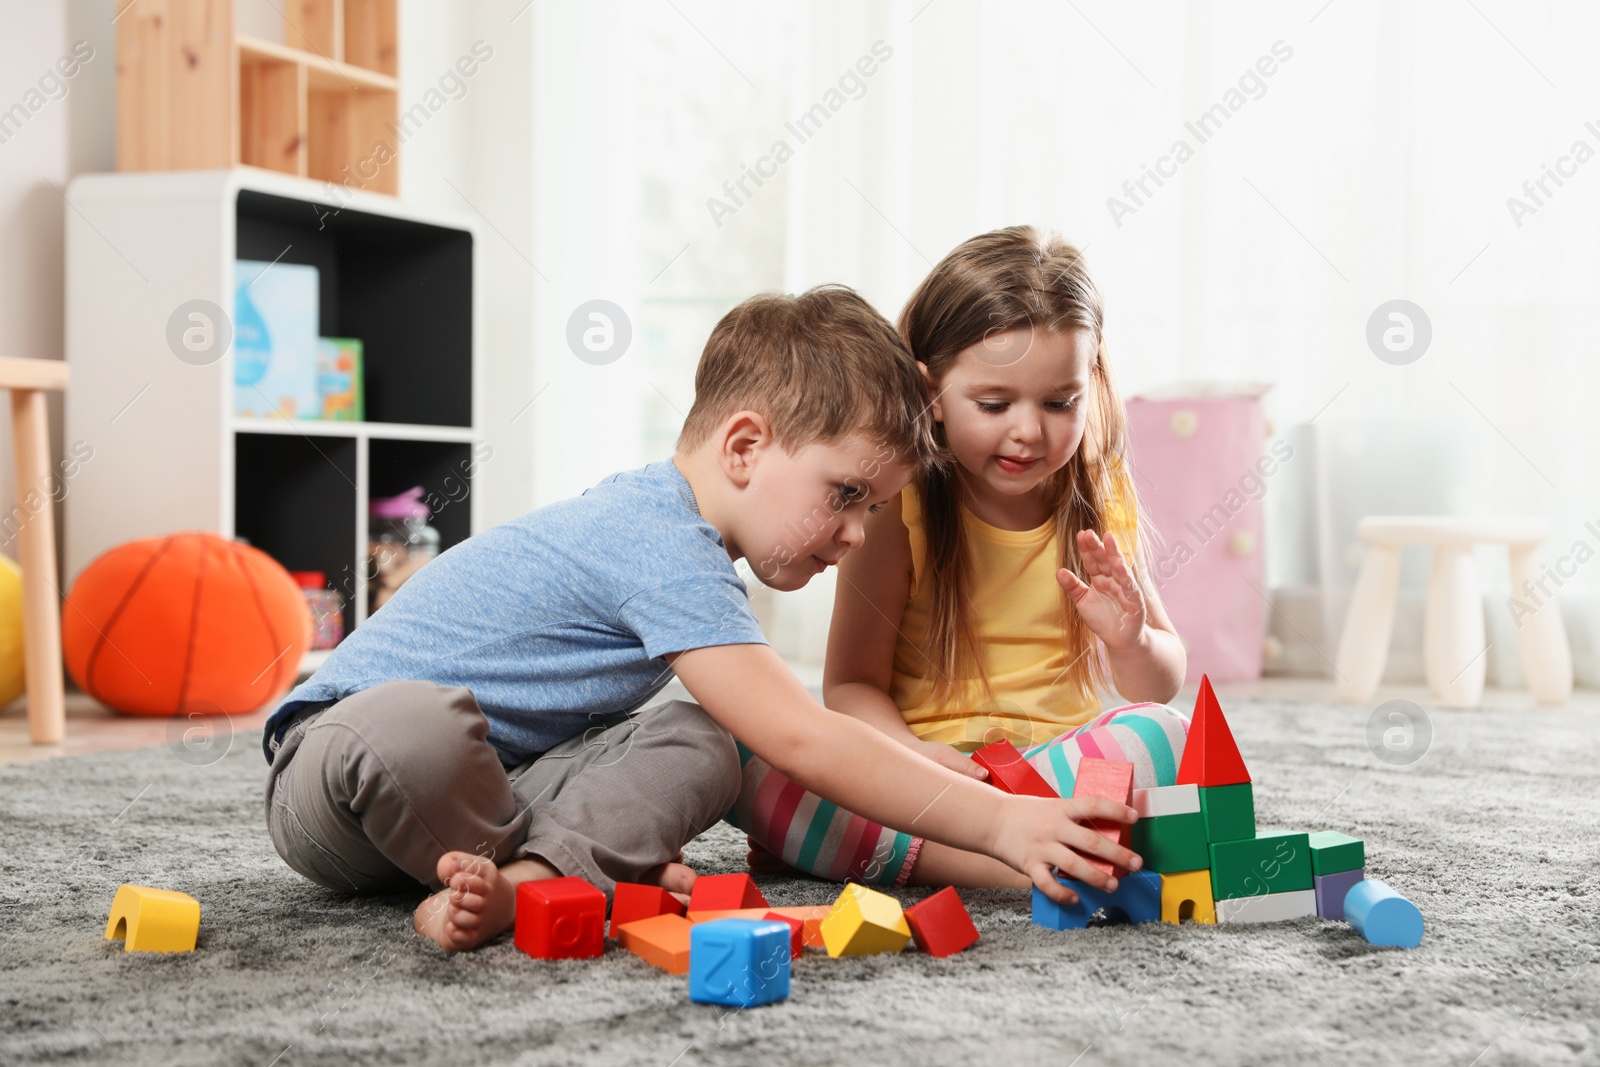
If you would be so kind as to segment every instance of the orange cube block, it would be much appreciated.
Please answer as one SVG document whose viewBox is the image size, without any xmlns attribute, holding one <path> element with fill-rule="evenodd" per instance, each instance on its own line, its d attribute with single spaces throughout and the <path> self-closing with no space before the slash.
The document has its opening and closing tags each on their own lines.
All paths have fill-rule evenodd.
<svg viewBox="0 0 1600 1067">
<path fill-rule="evenodd" d="M 771 913 L 783 919 L 795 918 L 801 921 L 803 925 L 802 939 L 805 946 L 822 948 L 826 947 L 821 931 L 821 924 L 833 910 L 831 904 L 822 906 L 784 907 L 770 909 Z"/>
</svg>

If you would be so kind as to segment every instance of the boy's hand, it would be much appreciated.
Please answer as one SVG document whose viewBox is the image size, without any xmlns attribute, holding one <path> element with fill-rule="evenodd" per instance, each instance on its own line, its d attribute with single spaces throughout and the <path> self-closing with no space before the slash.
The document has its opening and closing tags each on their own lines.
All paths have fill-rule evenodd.
<svg viewBox="0 0 1600 1067">
<path fill-rule="evenodd" d="M 1093 855 L 1133 872 L 1143 866 L 1141 857 L 1081 823 L 1092 819 L 1132 824 L 1138 819 L 1135 809 L 1104 797 L 1089 797 L 1061 800 L 1016 796 L 1007 798 L 1002 824 L 996 834 L 992 854 L 1032 879 L 1042 893 L 1061 904 L 1075 905 L 1078 896 L 1055 879 L 1052 867 L 1064 876 L 1110 891 L 1115 891 L 1117 879 L 1088 863 L 1080 853 Z"/>
<path fill-rule="evenodd" d="M 967 755 L 947 744 L 919 739 L 906 742 L 909 748 L 933 762 L 967 776 L 983 781 L 988 780 L 988 771 Z"/>
<path fill-rule="evenodd" d="M 1077 533 L 1079 550 L 1088 584 L 1066 568 L 1058 569 L 1057 578 L 1080 616 L 1092 632 L 1112 651 L 1136 644 L 1144 632 L 1146 621 L 1145 598 L 1112 534 L 1108 533 L 1103 543 L 1093 530 L 1084 530 Z"/>
</svg>

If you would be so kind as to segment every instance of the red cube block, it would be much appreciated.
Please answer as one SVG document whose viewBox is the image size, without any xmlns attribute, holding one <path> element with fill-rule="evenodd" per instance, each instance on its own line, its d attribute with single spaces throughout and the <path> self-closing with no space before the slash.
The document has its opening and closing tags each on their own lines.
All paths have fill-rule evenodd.
<svg viewBox="0 0 1600 1067">
<path fill-rule="evenodd" d="M 523 952 L 534 958 L 551 959 L 600 957 L 604 948 L 606 898 L 603 892 L 580 878 L 563 877 L 522 882 L 517 888 L 514 944 Z"/>
<path fill-rule="evenodd" d="M 904 914 L 917 945 L 931 956 L 945 957 L 963 950 L 979 940 L 979 934 L 954 887 L 946 887 L 917 904 L 904 910 Z"/>
<path fill-rule="evenodd" d="M 768 903 L 748 874 L 744 873 L 700 876 L 694 882 L 688 906 L 688 912 L 705 911 L 737 910 L 769 907 Z"/>
<path fill-rule="evenodd" d="M 613 894 L 610 919 L 609 936 L 617 939 L 619 926 L 633 921 L 663 914 L 685 915 L 685 904 L 664 889 L 658 886 L 629 883 L 617 883 Z"/>
<path fill-rule="evenodd" d="M 803 936 L 805 924 L 802 920 L 775 912 L 770 910 L 763 918 L 766 920 L 783 922 L 789 925 L 791 929 L 791 959 L 797 959 L 802 955 L 804 944 Z"/>
<path fill-rule="evenodd" d="M 1036 796 L 1052 799 L 1057 798 L 1057 794 L 1043 777 L 1029 764 L 1009 740 L 1001 740 L 977 750 L 970 757 L 989 771 L 989 783 L 1009 794 Z"/>
<path fill-rule="evenodd" d="M 1084 757 L 1079 762 L 1072 798 L 1094 796 L 1103 797 L 1131 806 L 1132 800 L 1134 768 L 1131 761 Z M 1130 824 L 1088 819 L 1084 825 L 1126 848 L 1131 845 L 1131 828 Z M 1097 857 L 1085 856 L 1086 861 L 1098 869 L 1120 879 L 1127 874 L 1127 870 Z"/>
</svg>

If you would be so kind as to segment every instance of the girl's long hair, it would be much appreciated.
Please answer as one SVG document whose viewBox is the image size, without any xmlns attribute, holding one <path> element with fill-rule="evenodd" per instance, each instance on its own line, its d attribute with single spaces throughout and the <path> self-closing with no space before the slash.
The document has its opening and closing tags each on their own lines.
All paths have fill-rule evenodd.
<svg viewBox="0 0 1600 1067">
<path fill-rule="evenodd" d="M 1126 414 L 1110 368 L 1103 339 L 1103 303 L 1079 250 L 1058 236 L 1019 225 L 973 237 L 949 253 L 918 286 L 901 315 L 898 330 L 912 353 L 939 383 L 962 352 L 993 334 L 1024 327 L 1047 333 L 1078 328 L 1089 330 L 1095 346 L 1082 443 L 1064 466 L 1044 482 L 1064 567 L 1085 578 L 1075 534 L 1083 529 L 1106 530 L 1109 517 L 1132 525 L 1138 510 L 1128 462 Z M 935 672 L 933 702 L 937 705 L 972 696 L 966 686 L 975 678 L 989 703 L 995 701 L 970 614 L 971 565 L 961 513 L 963 472 L 949 450 L 942 423 L 934 430 L 942 455 L 916 477 L 926 533 L 927 574 L 918 578 L 933 584 L 928 656 Z M 1093 635 L 1061 592 L 1067 666 L 1058 682 L 1088 702 L 1110 686 L 1109 669 Z M 1145 580 L 1145 538 L 1140 536 L 1138 550 L 1119 541 L 1139 582 Z"/>
</svg>

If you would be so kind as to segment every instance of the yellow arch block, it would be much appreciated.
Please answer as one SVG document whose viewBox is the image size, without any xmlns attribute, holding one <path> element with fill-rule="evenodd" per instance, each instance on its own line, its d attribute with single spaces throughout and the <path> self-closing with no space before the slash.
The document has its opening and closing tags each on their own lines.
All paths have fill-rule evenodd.
<svg viewBox="0 0 1600 1067">
<path fill-rule="evenodd" d="M 185 952 L 195 949 L 201 914 L 200 904 L 192 897 L 182 892 L 125 884 L 120 886 L 114 898 L 105 934 L 105 940 L 124 939 L 126 951 Z"/>
<path fill-rule="evenodd" d="M 828 916 L 820 923 L 820 930 L 829 955 L 836 958 L 842 955 L 864 956 L 880 953 L 902 951 L 910 939 L 911 932 L 899 902 L 887 895 L 853 883 L 847 885 Z"/>
<path fill-rule="evenodd" d="M 1179 924 L 1185 902 L 1192 906 L 1191 919 L 1197 923 L 1216 924 L 1216 918 L 1210 870 L 1201 870 L 1161 874 L 1161 918 L 1163 922 Z"/>
</svg>

